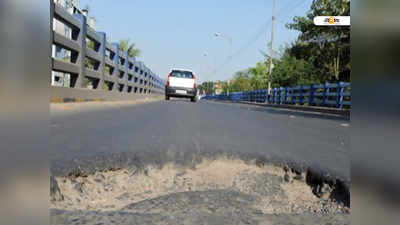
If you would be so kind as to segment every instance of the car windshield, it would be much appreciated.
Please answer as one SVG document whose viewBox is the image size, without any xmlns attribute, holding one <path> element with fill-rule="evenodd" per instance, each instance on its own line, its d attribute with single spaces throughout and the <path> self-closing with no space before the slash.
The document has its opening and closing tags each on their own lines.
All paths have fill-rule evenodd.
<svg viewBox="0 0 400 225">
<path fill-rule="evenodd" d="M 171 76 L 172 77 L 182 78 L 186 78 L 193 79 L 193 73 L 189 71 L 172 71 Z"/>
</svg>

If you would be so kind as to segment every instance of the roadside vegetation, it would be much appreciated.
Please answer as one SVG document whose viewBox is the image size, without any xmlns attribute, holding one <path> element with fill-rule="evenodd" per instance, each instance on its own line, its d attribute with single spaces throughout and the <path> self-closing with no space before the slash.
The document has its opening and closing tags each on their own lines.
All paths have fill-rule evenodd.
<svg viewBox="0 0 400 225">
<path fill-rule="evenodd" d="M 141 52 L 141 50 L 137 48 L 136 47 L 135 43 L 131 42 L 131 40 L 129 39 L 123 39 L 119 41 L 119 47 L 120 51 L 128 51 L 128 56 L 131 57 L 136 57 L 140 56 Z"/>
<path fill-rule="evenodd" d="M 351 67 L 350 58 L 350 27 L 318 27 L 314 25 L 313 20 L 314 16 L 326 16 L 330 15 L 339 16 L 350 16 L 350 1 L 346 0 L 314 0 L 310 9 L 304 17 L 294 17 L 292 23 L 286 24 L 286 28 L 300 32 L 300 34 L 294 42 L 281 48 L 278 52 L 274 53 L 277 57 L 273 57 L 273 69 L 271 79 L 272 87 L 279 87 L 292 86 L 302 84 L 306 84 L 343 81 L 350 82 L 350 76 Z M 229 81 L 205 82 L 199 87 L 201 92 L 208 94 L 215 92 L 213 83 L 217 83 L 222 89 L 222 93 L 230 92 L 254 90 L 267 88 L 270 59 L 269 54 L 263 53 L 264 57 L 263 61 L 257 62 L 255 66 L 242 71 L 238 71 Z"/>
</svg>

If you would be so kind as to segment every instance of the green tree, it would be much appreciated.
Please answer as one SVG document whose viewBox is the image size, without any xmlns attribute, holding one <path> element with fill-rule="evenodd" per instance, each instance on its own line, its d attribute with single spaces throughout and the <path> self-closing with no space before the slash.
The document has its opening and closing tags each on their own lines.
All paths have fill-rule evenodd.
<svg viewBox="0 0 400 225">
<path fill-rule="evenodd" d="M 132 42 L 131 44 L 130 39 L 123 39 L 119 41 L 119 47 L 120 51 L 128 51 L 128 56 L 131 57 L 135 57 L 140 56 L 141 52 L 141 50 L 137 48 L 136 49 L 135 43 Z"/>
<path fill-rule="evenodd" d="M 296 17 L 293 19 L 293 23 L 287 24 L 287 28 L 300 31 L 300 35 L 297 42 L 292 47 L 290 50 L 290 54 L 298 59 L 302 59 L 312 63 L 314 67 L 318 70 L 320 82 L 327 81 L 336 81 L 340 80 L 349 81 L 351 68 L 350 57 L 350 27 L 339 26 L 335 27 L 315 26 L 313 20 L 315 16 L 350 16 L 350 1 L 346 0 L 314 0 L 310 9 L 306 16 L 302 17 Z"/>
<path fill-rule="evenodd" d="M 257 90 L 264 89 L 267 87 L 267 79 L 268 69 L 266 61 L 261 61 L 256 64 L 256 67 L 252 67 L 248 70 L 251 75 L 251 79 L 250 77 L 251 82 L 251 86 L 253 90 Z M 269 62 L 268 65 L 269 67 Z"/>
<path fill-rule="evenodd" d="M 199 87 L 200 92 L 209 95 L 214 93 L 214 82 L 212 81 L 206 81 L 208 82 L 203 82 Z"/>
<path fill-rule="evenodd" d="M 272 75 L 272 87 L 282 87 L 298 85 L 303 84 L 308 84 L 319 83 L 318 77 L 316 73 L 313 65 L 309 62 L 302 59 L 298 59 L 292 56 L 287 52 L 276 62 Z"/>
<path fill-rule="evenodd" d="M 242 70 L 244 71 L 239 71 L 235 74 L 234 78 L 230 81 L 229 86 L 230 93 L 231 92 L 236 92 L 243 91 L 247 91 L 252 89 L 250 75 L 248 70 Z"/>
<path fill-rule="evenodd" d="M 292 23 L 285 25 L 290 29 L 296 30 L 300 32 L 298 39 L 290 45 L 282 47 L 273 60 L 274 67 L 271 78 L 272 87 L 278 87 L 293 86 L 303 84 L 322 83 L 326 81 L 332 82 L 343 81 L 350 81 L 350 73 L 351 69 L 350 58 L 350 27 L 331 27 L 315 26 L 313 20 L 315 16 L 350 16 L 350 0 L 314 0 L 311 7 L 306 16 L 302 17 L 295 17 Z M 243 71 L 239 71 L 229 83 L 224 86 L 224 93 L 228 90 L 231 92 L 261 89 L 267 88 L 270 58 L 268 54 L 262 52 L 266 60 L 258 62 L 256 66 Z"/>
</svg>

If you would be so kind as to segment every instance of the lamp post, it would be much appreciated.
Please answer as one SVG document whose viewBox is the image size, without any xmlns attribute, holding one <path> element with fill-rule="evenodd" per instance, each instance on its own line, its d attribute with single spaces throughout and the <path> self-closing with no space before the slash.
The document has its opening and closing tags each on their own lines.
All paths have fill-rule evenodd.
<svg viewBox="0 0 400 225">
<path fill-rule="evenodd" d="M 229 43 L 229 52 L 228 61 L 231 62 L 232 58 L 232 54 L 233 54 L 232 50 L 233 46 L 233 41 L 231 37 L 220 33 L 218 32 L 217 31 L 214 35 L 216 36 L 214 37 L 220 37 L 226 39 Z"/>
<path fill-rule="evenodd" d="M 207 60 L 207 62 L 203 63 L 202 67 L 201 65 L 201 70 L 203 73 L 208 72 L 213 74 L 215 78 L 216 72 L 216 58 L 214 54 L 213 58 L 213 62 L 211 62 Z M 206 52 L 201 55 L 204 57 L 209 57 L 210 55 Z M 210 65 L 209 66 L 205 64 L 207 64 L 210 63 Z M 212 64 L 214 65 L 211 65 Z"/>
<path fill-rule="evenodd" d="M 271 89 L 272 71 L 274 66 L 273 64 L 274 50 L 273 52 L 274 34 L 274 23 L 276 18 L 275 17 L 275 0 L 273 0 L 272 13 L 272 22 L 271 37 L 270 54 L 270 61 L 268 77 L 268 88 L 267 92 L 269 97 L 271 93 Z"/>
<path fill-rule="evenodd" d="M 227 35 L 219 33 L 219 32 L 214 33 L 215 37 L 220 37 L 226 39 L 229 43 L 229 50 L 228 63 L 230 64 L 232 60 L 233 54 L 233 41 L 231 37 Z M 227 95 L 229 95 L 229 80 L 228 78 L 227 85 L 228 85 L 227 90 Z"/>
<path fill-rule="evenodd" d="M 201 76 L 205 77 L 202 75 L 206 73 L 206 65 L 205 61 L 204 61 L 201 66 L 201 72 L 200 70 Z M 202 57 L 206 58 L 208 55 L 207 51 L 206 53 L 205 51 L 202 55 Z M 199 75 L 198 76 L 198 82 L 200 82 Z M 204 83 L 205 81 L 206 80 L 201 81 Z M 203 94 L 204 92 L 204 86 L 203 88 Z"/>
</svg>

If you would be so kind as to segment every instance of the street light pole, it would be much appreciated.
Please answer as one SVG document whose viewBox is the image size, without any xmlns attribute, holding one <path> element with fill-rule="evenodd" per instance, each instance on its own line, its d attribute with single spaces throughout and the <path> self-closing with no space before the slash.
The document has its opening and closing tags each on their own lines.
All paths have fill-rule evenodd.
<svg viewBox="0 0 400 225">
<path fill-rule="evenodd" d="M 213 61 L 213 73 L 215 79 L 216 73 L 216 57 L 214 54 Z"/>
<path fill-rule="evenodd" d="M 270 96 L 271 92 L 271 80 L 272 76 L 273 62 L 274 51 L 273 51 L 274 33 L 274 27 L 275 15 L 274 17 L 275 9 L 275 0 L 273 0 L 272 13 L 272 20 L 271 33 L 271 37 L 270 54 L 270 63 L 269 68 L 268 85 L 268 96 Z"/>
<path fill-rule="evenodd" d="M 229 45 L 229 50 L 228 63 L 230 64 L 232 62 L 233 54 L 233 41 L 231 37 L 220 33 L 218 32 L 214 34 L 217 37 L 221 37 L 226 39 L 227 41 L 228 39 Z M 228 78 L 227 85 L 228 83 L 227 93 L 229 96 L 229 80 Z"/>
<path fill-rule="evenodd" d="M 206 63 L 204 63 L 206 62 L 202 63 L 201 70 L 200 72 L 202 77 L 204 78 L 205 76 L 202 75 L 205 74 L 207 69 L 206 68 Z M 208 55 L 208 53 L 206 52 L 202 55 L 205 59 Z M 199 74 L 197 79 L 200 83 L 200 76 Z M 203 83 L 206 81 L 204 80 L 201 82 Z M 203 88 L 203 93 L 204 91 L 204 86 Z"/>
<path fill-rule="evenodd" d="M 217 37 L 221 37 L 226 39 L 227 41 L 228 39 L 229 45 L 229 52 L 228 61 L 230 62 L 232 61 L 233 53 L 233 41 L 231 37 L 220 33 L 218 32 L 214 34 Z"/>
</svg>

